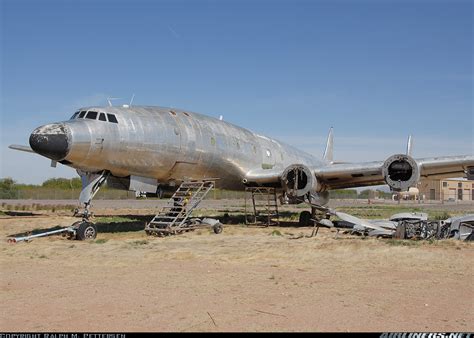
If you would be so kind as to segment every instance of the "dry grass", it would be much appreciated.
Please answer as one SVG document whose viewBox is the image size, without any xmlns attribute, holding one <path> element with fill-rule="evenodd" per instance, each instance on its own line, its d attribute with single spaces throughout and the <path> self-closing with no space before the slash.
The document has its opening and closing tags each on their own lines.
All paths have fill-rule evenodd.
<svg viewBox="0 0 474 338">
<path fill-rule="evenodd" d="M 266 331 L 270 330 L 323 331 L 472 331 L 474 293 L 472 289 L 474 244 L 452 240 L 440 241 L 405 241 L 369 238 L 337 234 L 333 230 L 321 228 L 316 238 L 307 238 L 312 228 L 280 227 L 247 227 L 240 223 L 225 225 L 223 233 L 216 235 L 209 229 L 202 229 L 175 236 L 161 238 L 149 237 L 142 230 L 147 216 L 125 211 L 112 214 L 108 211 L 96 219 L 103 231 L 94 242 L 71 241 L 58 236 L 12 245 L 3 240 L 0 244 L 2 275 L 0 286 L 2 330 L 44 330 L 157 331 Z M 71 224 L 76 218 L 44 214 L 37 217 L 0 217 L 0 236 L 4 239 L 10 234 Z M 223 215 L 226 209 L 210 210 L 204 212 Z M 46 321 L 42 313 L 49 313 Z"/>
</svg>

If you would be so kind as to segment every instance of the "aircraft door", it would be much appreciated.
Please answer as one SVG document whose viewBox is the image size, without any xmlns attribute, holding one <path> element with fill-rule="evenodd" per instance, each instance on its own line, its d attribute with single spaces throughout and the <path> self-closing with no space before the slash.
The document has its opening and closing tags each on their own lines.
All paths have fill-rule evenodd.
<svg viewBox="0 0 474 338">
<path fill-rule="evenodd" d="M 185 112 L 180 112 L 176 118 L 177 127 L 180 139 L 180 150 L 172 171 L 172 177 L 176 179 L 199 179 L 201 175 L 197 170 L 201 157 L 200 152 L 196 150 L 199 137 L 200 129 L 198 125 L 194 122 L 193 117 Z"/>
</svg>

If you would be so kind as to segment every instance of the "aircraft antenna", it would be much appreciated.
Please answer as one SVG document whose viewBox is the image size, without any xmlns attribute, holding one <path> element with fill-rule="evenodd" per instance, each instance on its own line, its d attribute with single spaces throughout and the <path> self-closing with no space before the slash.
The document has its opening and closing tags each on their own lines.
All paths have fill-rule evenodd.
<svg viewBox="0 0 474 338">
<path fill-rule="evenodd" d="M 108 103 L 111 108 L 113 106 L 111 101 L 114 100 L 120 99 L 121 98 L 112 97 L 108 97 L 107 100 Z"/>
<path fill-rule="evenodd" d="M 130 108 L 132 105 L 133 99 L 134 101 L 135 94 L 133 94 L 129 104 Z"/>
</svg>

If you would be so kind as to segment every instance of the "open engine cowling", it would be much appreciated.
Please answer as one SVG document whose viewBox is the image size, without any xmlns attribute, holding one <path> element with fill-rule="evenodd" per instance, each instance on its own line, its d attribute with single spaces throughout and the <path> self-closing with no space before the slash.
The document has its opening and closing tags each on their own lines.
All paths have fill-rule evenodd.
<svg viewBox="0 0 474 338">
<path fill-rule="evenodd" d="M 414 159 L 410 155 L 397 154 L 389 157 L 384 163 L 382 167 L 382 174 L 386 183 L 390 186 L 392 190 L 397 191 L 403 191 L 407 190 L 411 187 L 415 186 L 418 182 L 420 178 L 420 171 L 418 165 Z"/>
<path fill-rule="evenodd" d="M 312 172 L 307 166 L 298 164 L 294 164 L 287 167 L 284 171 L 281 177 L 281 182 L 282 186 L 286 193 L 290 197 L 301 197 L 307 194 L 308 192 L 317 190 L 318 184 L 317 180 L 315 176 Z"/>
</svg>

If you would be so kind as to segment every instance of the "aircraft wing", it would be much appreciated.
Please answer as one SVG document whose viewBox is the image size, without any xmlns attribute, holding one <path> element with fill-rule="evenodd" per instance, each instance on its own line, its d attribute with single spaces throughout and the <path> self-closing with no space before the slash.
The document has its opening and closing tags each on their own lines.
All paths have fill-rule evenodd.
<svg viewBox="0 0 474 338">
<path fill-rule="evenodd" d="M 393 155 L 384 161 L 380 161 L 356 163 L 335 163 L 320 167 L 312 168 L 308 168 L 308 175 L 310 171 L 314 174 L 317 184 L 325 187 L 329 189 L 340 189 L 384 184 L 388 184 L 401 190 L 405 190 L 417 183 L 420 178 L 431 178 L 436 179 L 452 177 L 461 177 L 466 176 L 470 179 L 474 179 L 474 155 L 468 155 L 452 156 L 414 159 L 408 155 Z M 288 169 L 283 170 L 269 169 L 271 170 L 258 169 L 248 172 L 243 183 L 255 183 L 259 185 L 274 186 L 280 186 Z M 395 175 L 389 176 L 394 164 L 396 170 L 397 162 L 402 164 L 401 173 L 409 164 L 410 178 L 401 183 L 397 181 L 399 176 Z M 304 166 L 295 164 L 294 166 Z M 392 181 L 388 182 L 391 177 Z"/>
<path fill-rule="evenodd" d="M 386 161 L 371 162 L 350 164 L 334 164 L 319 168 L 314 169 L 314 174 L 321 183 L 332 189 L 337 189 L 366 186 L 384 184 L 386 183 L 383 171 Z M 453 156 L 413 159 L 418 167 L 420 177 L 436 179 L 454 177 L 464 177 L 467 173 L 470 178 L 474 173 L 474 155 L 462 155 L 460 156 Z"/>
<path fill-rule="evenodd" d="M 18 145 L 12 144 L 14 145 L 9 145 L 9 148 L 15 150 L 23 151 L 26 152 L 35 153 L 31 148 L 30 146 Z"/>
</svg>

